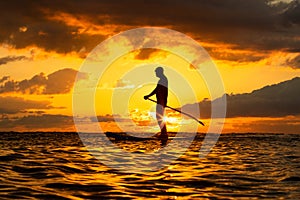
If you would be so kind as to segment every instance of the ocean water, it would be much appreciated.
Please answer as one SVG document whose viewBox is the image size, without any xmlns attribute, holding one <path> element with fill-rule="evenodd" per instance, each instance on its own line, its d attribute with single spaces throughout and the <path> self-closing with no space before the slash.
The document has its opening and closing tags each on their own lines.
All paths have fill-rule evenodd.
<svg viewBox="0 0 300 200">
<path fill-rule="evenodd" d="M 222 135 L 210 153 L 204 158 L 199 159 L 199 149 L 202 143 L 203 135 L 199 134 L 185 153 L 170 164 L 156 171 L 150 172 L 122 172 L 105 165 L 93 156 L 82 143 L 77 133 L 0 133 L 0 199 L 152 199 L 259 199 L 263 198 L 272 199 L 300 199 L 300 134 L 226 134 Z M 158 150 L 160 141 L 114 141 L 116 147 L 121 148 L 129 152 L 138 152 L 142 154 Z"/>
</svg>

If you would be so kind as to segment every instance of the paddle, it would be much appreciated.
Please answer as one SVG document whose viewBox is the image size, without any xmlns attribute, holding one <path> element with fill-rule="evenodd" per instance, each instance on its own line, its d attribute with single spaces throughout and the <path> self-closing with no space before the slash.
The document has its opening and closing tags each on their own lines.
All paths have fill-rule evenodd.
<svg viewBox="0 0 300 200">
<path fill-rule="evenodd" d="M 166 107 L 178 112 L 183 114 L 195 120 L 202 125 L 205 126 L 204 123 L 199 120 L 193 116 L 187 113 L 181 111 L 177 109 L 173 108 L 169 106 L 166 106 Z M 158 102 L 152 99 L 148 98 L 146 99 L 149 100 L 156 103 Z"/>
</svg>

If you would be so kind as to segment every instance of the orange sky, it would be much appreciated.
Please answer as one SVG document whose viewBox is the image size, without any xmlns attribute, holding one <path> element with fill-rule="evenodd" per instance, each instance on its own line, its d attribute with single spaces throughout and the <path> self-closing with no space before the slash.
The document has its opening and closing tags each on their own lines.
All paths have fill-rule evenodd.
<svg viewBox="0 0 300 200">
<path fill-rule="evenodd" d="M 73 2 L 66 2 L 61 5 L 44 3 L 40 4 L 36 3 L 15 5 L 9 2 L 1 2 L 1 7 L 6 8 L 0 15 L 1 28 L 0 33 L 0 110 L 1 114 L 0 125 L 1 131 L 74 131 L 72 103 L 73 87 L 76 75 L 79 77 L 78 84 L 83 83 L 81 87 L 89 88 L 83 80 L 95 78 L 93 73 L 77 73 L 85 63 L 86 57 L 98 44 L 120 32 L 139 27 L 164 27 L 178 31 L 192 38 L 207 51 L 211 59 L 211 64 L 215 65 L 221 76 L 227 94 L 237 94 L 250 93 L 265 86 L 287 81 L 300 76 L 300 24 L 299 17 L 300 5 L 295 1 L 269 1 L 268 4 L 258 0 L 250 1 L 246 10 L 244 3 L 224 1 L 222 5 L 214 4 L 210 1 L 192 2 L 179 1 L 171 5 L 154 1 L 145 6 L 138 2 L 126 3 L 115 3 L 108 1 Z M 101 127 L 106 131 L 126 130 L 131 131 L 159 131 L 153 116 L 155 109 L 153 103 L 145 101 L 141 98 L 154 88 L 157 80 L 153 71 L 158 66 L 163 66 L 170 83 L 169 105 L 178 108 L 188 104 L 199 102 L 206 98 L 212 99 L 204 79 L 192 69 L 189 62 L 171 52 L 150 49 L 133 51 L 123 55 L 113 62 L 98 81 L 95 90 L 95 108 L 98 118 L 93 123 L 100 121 Z M 295 111 L 262 116 L 253 114 L 227 117 L 224 126 L 223 132 L 277 132 L 300 133 L 300 110 L 296 106 Z M 169 111 L 169 130 L 176 131 L 185 123 L 191 123 L 187 119 L 183 120 L 176 114 Z M 92 115 L 89 109 L 83 104 L 80 112 L 87 118 Z M 110 45 L 112 53 L 122 46 L 130 45 L 121 41 L 116 46 Z M 209 127 L 199 127 L 198 131 L 205 132 Z M 98 51 L 99 56 L 105 58 L 110 56 Z M 205 117 L 203 121 L 208 125 L 210 120 Z M 184 47 L 181 52 L 185 51 L 196 56 Z M 115 120 L 121 121 L 117 127 Z M 85 95 L 81 101 L 85 103 Z M 96 66 L 98 61 L 93 61 Z"/>
</svg>

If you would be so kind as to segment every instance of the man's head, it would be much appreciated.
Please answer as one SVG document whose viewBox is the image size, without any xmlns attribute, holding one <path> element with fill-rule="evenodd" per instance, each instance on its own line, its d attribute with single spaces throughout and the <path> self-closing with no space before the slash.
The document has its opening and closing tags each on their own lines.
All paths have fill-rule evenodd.
<svg viewBox="0 0 300 200">
<path fill-rule="evenodd" d="M 158 77 L 159 77 L 163 76 L 164 72 L 164 69 L 161 67 L 157 67 L 155 70 L 157 78 Z"/>
</svg>

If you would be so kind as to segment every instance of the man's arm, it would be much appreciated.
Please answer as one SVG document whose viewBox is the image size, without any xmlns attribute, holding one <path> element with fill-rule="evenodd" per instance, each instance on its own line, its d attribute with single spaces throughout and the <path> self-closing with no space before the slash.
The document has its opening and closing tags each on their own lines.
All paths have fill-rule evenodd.
<svg viewBox="0 0 300 200">
<path fill-rule="evenodd" d="M 155 94 L 156 94 L 157 89 L 157 85 L 156 88 L 149 94 L 144 96 L 144 99 L 147 100 L 147 99 Z"/>
</svg>

